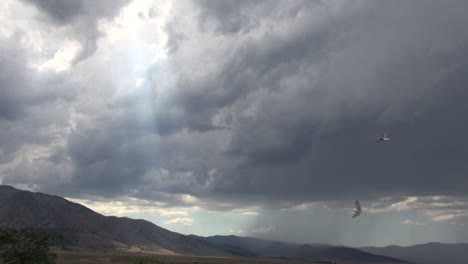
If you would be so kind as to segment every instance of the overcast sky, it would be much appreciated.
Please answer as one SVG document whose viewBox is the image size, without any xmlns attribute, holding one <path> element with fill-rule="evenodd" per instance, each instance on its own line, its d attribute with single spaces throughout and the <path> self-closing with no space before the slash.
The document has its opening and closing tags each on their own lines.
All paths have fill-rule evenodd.
<svg viewBox="0 0 468 264">
<path fill-rule="evenodd" d="M 0 6 L 0 183 L 30 190 L 60 195 L 84 204 L 103 214 L 143 218 L 174 231 L 199 235 L 232 234 L 304 243 L 328 243 L 352 246 L 397 244 L 408 245 L 432 241 L 468 243 L 468 2 L 431 0 L 407 1 L 311 1 L 262 1 L 76 0 L 3 0 Z M 354 200 L 361 200 L 364 212 L 359 218 L 351 219 Z M 378 145 L 373 139 L 386 131 L 392 140 Z"/>
</svg>

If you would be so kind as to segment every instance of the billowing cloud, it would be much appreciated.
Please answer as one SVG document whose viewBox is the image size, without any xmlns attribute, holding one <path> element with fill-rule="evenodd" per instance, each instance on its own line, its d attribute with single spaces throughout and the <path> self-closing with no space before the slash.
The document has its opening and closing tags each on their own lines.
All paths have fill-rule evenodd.
<svg viewBox="0 0 468 264">
<path fill-rule="evenodd" d="M 243 230 L 230 229 L 228 232 L 231 234 L 234 234 L 241 235 L 245 233 L 245 231 Z"/>
<path fill-rule="evenodd" d="M 406 225 L 410 225 L 423 226 L 427 224 L 423 223 L 417 222 L 410 220 L 406 220 L 402 222 L 402 224 Z"/>
<path fill-rule="evenodd" d="M 259 215 L 259 213 L 258 212 L 246 211 L 247 212 L 242 212 L 242 215 L 251 215 L 251 216 L 255 215 Z"/>
<path fill-rule="evenodd" d="M 163 223 L 170 225 L 181 225 L 188 226 L 192 225 L 193 219 L 189 218 L 176 218 L 169 220 Z"/>
<path fill-rule="evenodd" d="M 88 57 L 94 53 L 97 48 L 97 40 L 101 33 L 99 29 L 99 22 L 104 19 L 111 19 L 118 14 L 120 8 L 129 2 L 129 0 L 94 1 L 90 0 L 69 1 L 65 0 L 23 0 L 24 2 L 35 6 L 39 11 L 38 19 L 47 19 L 49 23 L 55 26 L 64 28 L 65 33 L 71 38 L 77 40 L 80 46 L 80 51 L 73 58 L 73 62 L 78 62 Z M 55 57 L 62 56 L 63 53 L 56 53 Z"/>
<path fill-rule="evenodd" d="M 176 40 L 178 47 L 160 61 L 135 60 L 142 55 L 132 46 L 122 46 L 110 38 L 103 38 L 103 47 L 110 47 L 113 52 L 137 52 L 131 55 L 123 53 L 132 64 L 125 65 L 102 49 L 69 72 L 81 88 L 93 82 L 94 89 L 80 88 L 83 92 L 69 106 L 74 113 L 73 124 L 56 124 L 73 127 L 63 134 L 64 146 L 53 151 L 55 157 L 68 157 L 69 185 L 105 195 L 125 194 L 138 188 L 140 198 L 149 198 L 156 193 L 177 194 L 227 203 L 241 191 L 246 195 L 238 203 L 265 203 L 293 205 L 339 196 L 343 198 L 377 198 L 382 196 L 460 193 L 465 184 L 462 176 L 467 168 L 462 158 L 466 153 L 463 143 L 445 141 L 460 138 L 466 129 L 458 120 L 466 110 L 462 101 L 465 63 L 461 58 L 464 28 L 458 26 L 464 18 L 459 4 L 440 5 L 431 2 L 422 7 L 413 3 L 398 4 L 363 2 L 280 2 L 268 3 L 247 1 L 234 4 L 181 1 L 172 5 L 165 21 L 168 47 Z M 112 30 L 112 20 L 124 2 L 115 5 L 91 4 L 86 1 L 75 4 L 62 3 L 53 8 L 52 2 L 39 1 L 32 4 L 59 25 L 88 20 L 95 24 L 100 19 L 111 21 L 103 29 Z M 391 144 L 376 146 L 371 139 L 383 130 L 388 130 L 393 138 Z M 125 21 L 137 23 L 154 20 L 133 10 L 130 6 L 124 10 L 136 18 Z M 450 19 L 437 18 L 424 23 L 420 21 L 434 13 L 440 14 L 440 8 L 452 14 Z M 146 43 L 162 41 L 164 37 L 145 39 L 146 35 L 136 35 L 143 41 L 136 46 L 146 47 Z M 19 180 L 6 175 L 6 182 L 20 184 Z M 17 104 L 2 111 L 8 116 Z M 418 39 L 408 39 L 414 32 L 420 32 Z M 442 174 L 452 179 L 441 184 Z M 119 75 L 112 75 L 110 62 Z M 200 10 L 186 14 L 185 10 Z M 33 80 L 26 78 L 28 86 Z"/>
<path fill-rule="evenodd" d="M 277 229 L 277 227 L 275 226 L 270 226 L 266 227 L 262 227 L 251 230 L 252 233 L 260 234 L 267 233 L 271 232 Z"/>
<path fill-rule="evenodd" d="M 371 208 L 367 211 L 372 214 L 379 213 L 383 213 L 395 211 L 401 212 L 402 211 L 415 211 L 432 218 L 434 222 L 443 222 L 455 224 L 468 224 L 467 220 L 468 218 L 468 199 L 464 197 L 436 196 L 425 196 L 423 197 L 408 197 L 400 202 L 393 203 L 386 207 L 378 208 Z"/>
<path fill-rule="evenodd" d="M 95 211 L 99 212 L 105 215 L 123 216 L 134 215 L 149 215 L 172 216 L 188 216 L 188 208 L 166 208 L 164 203 L 160 202 L 145 200 L 138 199 L 130 197 L 124 197 L 118 200 L 112 200 L 111 202 L 94 197 L 89 197 L 89 199 L 69 199 L 75 202 L 79 203 L 88 207 Z"/>
</svg>

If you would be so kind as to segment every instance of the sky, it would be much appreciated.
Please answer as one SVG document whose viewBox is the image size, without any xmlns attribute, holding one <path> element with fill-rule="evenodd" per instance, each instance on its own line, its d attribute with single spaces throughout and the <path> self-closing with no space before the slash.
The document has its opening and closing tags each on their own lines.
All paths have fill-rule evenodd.
<svg viewBox="0 0 468 264">
<path fill-rule="evenodd" d="M 468 103 L 468 28 L 468 1 L 416 0 L 412 1 L 276 0 L 272 1 L 158 0 L 3 0 L 0 6 L 0 183 L 28 190 L 60 195 L 103 214 L 145 219 L 170 230 L 185 234 L 208 235 L 237 235 L 300 243 L 322 243 L 352 246 L 410 245 L 429 242 L 468 242 Z M 362 202 L 363 215 L 351 219 L 355 199 Z M 392 140 L 379 144 L 373 140 L 386 131 Z"/>
</svg>

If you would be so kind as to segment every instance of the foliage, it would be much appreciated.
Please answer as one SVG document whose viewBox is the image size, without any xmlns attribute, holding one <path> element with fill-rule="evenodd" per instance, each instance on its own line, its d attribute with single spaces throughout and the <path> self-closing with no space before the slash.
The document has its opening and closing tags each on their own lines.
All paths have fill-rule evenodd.
<svg viewBox="0 0 468 264">
<path fill-rule="evenodd" d="M 126 262 L 136 264 L 152 264 L 165 263 L 153 257 L 145 257 L 127 256 L 125 257 L 120 257 L 111 259 L 111 262 Z"/>
<path fill-rule="evenodd" d="M 56 254 L 50 253 L 49 248 L 54 240 L 53 236 L 49 235 L 47 231 L 43 229 L 27 228 L 22 229 L 0 228 L 0 263 L 9 264 L 47 264 L 55 262 Z"/>
<path fill-rule="evenodd" d="M 138 260 L 133 263 L 138 264 L 148 264 L 161 263 L 165 263 L 152 258 L 139 258 Z"/>
</svg>

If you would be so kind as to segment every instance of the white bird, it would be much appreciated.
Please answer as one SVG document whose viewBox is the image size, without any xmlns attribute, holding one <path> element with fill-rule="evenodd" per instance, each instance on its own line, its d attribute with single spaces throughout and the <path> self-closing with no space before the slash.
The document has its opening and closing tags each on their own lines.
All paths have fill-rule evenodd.
<svg viewBox="0 0 468 264">
<path fill-rule="evenodd" d="M 356 210 L 353 210 L 353 214 L 354 213 L 352 217 L 353 218 L 354 218 L 358 216 L 362 213 L 362 209 L 361 208 L 360 203 L 357 199 L 355 202 Z"/>
<path fill-rule="evenodd" d="M 387 141 L 390 141 L 390 138 L 388 137 L 386 131 L 383 135 L 375 139 L 376 142 L 379 143 Z"/>
</svg>

